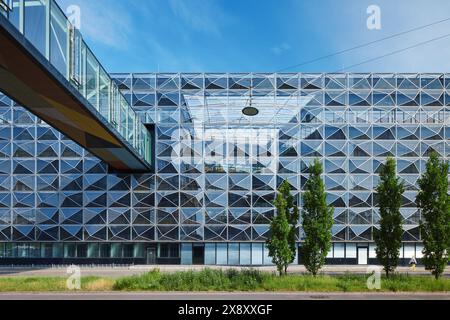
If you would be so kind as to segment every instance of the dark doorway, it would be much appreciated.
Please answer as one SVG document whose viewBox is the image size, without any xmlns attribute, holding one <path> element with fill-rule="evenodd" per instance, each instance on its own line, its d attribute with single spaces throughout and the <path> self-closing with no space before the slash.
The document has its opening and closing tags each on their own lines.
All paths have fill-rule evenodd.
<svg viewBox="0 0 450 320">
<path fill-rule="evenodd" d="M 193 264 L 196 265 L 204 265 L 205 261 L 204 255 L 205 253 L 205 248 L 203 244 L 194 244 L 193 247 L 192 251 L 193 257 Z"/>
</svg>

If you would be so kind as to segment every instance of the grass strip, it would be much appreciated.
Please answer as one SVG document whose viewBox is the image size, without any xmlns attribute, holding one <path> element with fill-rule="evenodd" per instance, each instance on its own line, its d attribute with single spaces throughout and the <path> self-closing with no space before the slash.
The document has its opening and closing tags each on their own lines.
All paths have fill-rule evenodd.
<svg viewBox="0 0 450 320">
<path fill-rule="evenodd" d="M 266 291 L 273 292 L 280 291 L 339 292 L 369 292 L 366 276 L 349 274 L 333 276 L 322 275 L 315 277 L 308 275 L 289 275 L 280 277 L 275 274 L 261 272 L 256 270 L 219 270 L 205 269 L 201 271 L 194 271 L 170 273 L 162 273 L 156 270 L 145 274 L 117 279 L 113 286 L 113 290 L 124 291 L 241 291 Z M 392 275 L 389 279 L 382 277 L 381 282 L 381 292 L 450 292 L 450 278 L 443 278 L 436 280 L 431 276 Z"/>
<path fill-rule="evenodd" d="M 253 291 L 262 292 L 371 292 L 367 287 L 367 277 L 362 275 L 347 274 L 334 276 L 322 275 L 315 277 L 308 275 L 296 275 L 292 274 L 280 277 L 273 273 L 269 273 L 251 269 L 245 270 L 228 270 L 206 269 L 199 271 L 189 271 L 170 273 L 163 273 L 156 269 L 147 273 L 115 279 L 104 277 L 81 277 L 81 291 L 99 292 L 114 291 L 208 291 L 212 292 L 216 291 L 229 292 L 238 291 L 249 292 Z M 380 292 L 450 292 L 450 278 L 446 277 L 436 280 L 431 276 L 419 276 L 396 274 L 387 279 L 382 276 Z M 0 292 L 60 292 L 69 291 L 66 284 L 67 277 L 0 277 Z"/>
</svg>

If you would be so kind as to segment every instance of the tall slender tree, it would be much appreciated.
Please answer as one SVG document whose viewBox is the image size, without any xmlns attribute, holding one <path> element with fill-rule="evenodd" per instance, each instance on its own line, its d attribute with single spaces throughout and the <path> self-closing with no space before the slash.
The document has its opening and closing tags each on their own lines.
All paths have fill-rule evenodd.
<svg viewBox="0 0 450 320">
<path fill-rule="evenodd" d="M 299 209 L 294 197 L 291 191 L 291 186 L 286 179 L 280 186 L 279 191 L 283 198 L 286 199 L 286 205 L 287 203 L 286 212 L 287 218 L 290 225 L 289 244 L 291 252 L 291 259 L 290 263 L 294 262 L 297 252 L 297 238 L 296 236 L 297 232 L 297 228 L 299 217 Z"/>
<path fill-rule="evenodd" d="M 304 230 L 305 236 L 304 242 L 302 246 L 303 260 L 306 269 L 315 276 L 325 263 L 326 257 L 331 247 L 332 234 L 331 231 L 333 223 L 333 216 L 334 208 L 328 206 L 326 199 L 326 195 L 324 183 L 321 177 L 323 170 L 322 164 L 316 159 L 309 169 L 310 175 L 305 187 L 305 192 L 303 195 L 302 225 Z"/>
<path fill-rule="evenodd" d="M 450 241 L 450 197 L 448 193 L 448 179 L 449 163 L 440 161 L 437 152 L 432 152 L 426 166 L 426 170 L 418 182 L 420 189 L 416 199 L 417 204 L 421 212 L 422 218 L 420 228 L 424 246 L 423 255 L 423 262 L 427 270 L 430 270 L 437 280 L 442 275 L 449 261 Z"/>
<path fill-rule="evenodd" d="M 277 196 L 274 202 L 274 204 L 277 210 L 277 215 L 273 220 L 270 227 L 271 235 L 268 239 L 267 244 L 269 251 L 269 255 L 276 266 L 280 274 L 287 273 L 288 266 L 295 260 L 296 252 L 296 228 L 299 217 L 299 211 L 297 206 L 291 193 L 291 188 L 288 181 L 284 181 L 280 186 Z"/>
<path fill-rule="evenodd" d="M 400 210 L 402 201 L 402 197 L 405 190 L 404 185 L 396 175 L 396 161 L 392 158 L 388 158 L 386 162 L 381 168 L 379 184 L 376 189 L 379 198 L 380 222 L 380 229 L 374 231 L 374 238 L 376 246 L 376 254 L 378 259 L 383 266 L 387 277 L 392 272 L 394 272 L 398 264 L 402 242 L 403 227 L 402 226 L 403 219 Z"/>
</svg>

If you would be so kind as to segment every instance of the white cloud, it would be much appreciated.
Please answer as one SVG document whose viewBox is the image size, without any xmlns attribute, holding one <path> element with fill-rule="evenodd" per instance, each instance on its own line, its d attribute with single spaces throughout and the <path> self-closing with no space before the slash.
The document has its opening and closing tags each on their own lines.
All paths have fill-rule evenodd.
<svg viewBox="0 0 450 320">
<path fill-rule="evenodd" d="M 169 0 L 170 7 L 174 15 L 179 18 L 192 29 L 208 34 L 216 35 L 220 35 L 221 24 L 225 22 L 228 18 L 223 11 L 214 1 L 194 0 L 184 1 L 186 0 Z"/>
<path fill-rule="evenodd" d="M 98 0 L 94 1 L 82 0 L 60 0 L 59 3 L 64 12 L 69 5 L 76 5 L 80 7 L 81 11 L 81 30 L 80 30 L 84 37 L 101 44 L 123 50 L 127 48 L 128 39 L 132 29 L 131 22 L 131 18 L 125 9 L 121 7 L 120 2 L 116 1 Z"/>
</svg>

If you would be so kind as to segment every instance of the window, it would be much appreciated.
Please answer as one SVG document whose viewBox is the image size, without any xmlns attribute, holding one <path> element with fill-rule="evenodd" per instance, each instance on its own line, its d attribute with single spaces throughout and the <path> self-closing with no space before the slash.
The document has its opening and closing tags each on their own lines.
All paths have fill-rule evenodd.
<svg viewBox="0 0 450 320">
<path fill-rule="evenodd" d="M 50 61 L 53 66 L 65 77 L 67 77 L 68 65 L 68 22 L 59 7 L 51 5 L 50 32 Z"/>
<path fill-rule="evenodd" d="M 404 244 L 404 257 L 405 259 L 409 259 L 415 256 L 415 245 L 413 244 Z"/>
<path fill-rule="evenodd" d="M 64 247 L 64 258 L 75 258 L 76 256 L 76 245 L 74 244 L 65 244 Z"/>
<path fill-rule="evenodd" d="M 77 258 L 86 258 L 87 256 L 88 247 L 87 244 L 77 244 Z"/>
<path fill-rule="evenodd" d="M 32 258 L 39 258 L 40 256 L 40 244 L 38 243 L 31 243 L 29 246 L 29 257 Z"/>
<path fill-rule="evenodd" d="M 159 247 L 159 258 L 178 258 L 180 257 L 179 250 L 179 245 L 177 244 L 160 244 Z"/>
<path fill-rule="evenodd" d="M 262 265 L 263 263 L 263 244 L 261 243 L 252 243 L 252 264 L 255 265 Z"/>
<path fill-rule="evenodd" d="M 53 248 L 51 243 L 43 243 L 41 247 L 41 258 L 52 258 L 53 254 Z"/>
<path fill-rule="evenodd" d="M 213 243 L 209 243 L 205 244 L 205 264 L 208 265 L 212 265 L 216 264 L 216 245 Z"/>
<path fill-rule="evenodd" d="M 28 258 L 29 256 L 29 248 L 28 244 L 23 244 L 23 243 L 21 244 L 17 244 L 17 250 L 18 254 L 17 255 L 18 258 Z"/>
<path fill-rule="evenodd" d="M 122 258 L 122 244 L 120 243 L 115 243 L 111 244 L 111 258 Z"/>
<path fill-rule="evenodd" d="M 249 243 L 241 243 L 240 246 L 240 252 L 239 259 L 240 265 L 250 265 L 251 263 L 251 244 Z"/>
<path fill-rule="evenodd" d="M 123 247 L 123 257 L 126 258 L 131 258 L 133 257 L 134 245 L 132 244 L 124 244 Z"/>
<path fill-rule="evenodd" d="M 345 244 L 343 243 L 335 243 L 334 246 L 334 258 L 345 258 Z"/>
<path fill-rule="evenodd" d="M 2 0 L 2 1 L 10 4 L 12 10 L 9 13 L 9 21 L 18 29 L 20 29 L 20 11 L 22 10 L 20 7 L 20 0 Z"/>
<path fill-rule="evenodd" d="M 346 245 L 346 258 L 357 258 L 356 244 L 349 243 L 347 244 Z"/>
<path fill-rule="evenodd" d="M 46 0 L 26 0 L 24 5 L 25 5 L 24 19 L 25 23 L 24 27 L 25 35 L 26 37 L 41 54 L 46 55 L 46 9 L 49 4 Z"/>
<path fill-rule="evenodd" d="M 97 243 L 89 243 L 88 246 L 87 253 L 87 257 L 90 258 L 98 258 L 99 254 L 99 244 Z"/>
<path fill-rule="evenodd" d="M 52 245 L 52 257 L 55 258 L 60 258 L 62 257 L 63 249 L 63 244 L 61 243 L 55 243 L 53 244 Z"/>
<path fill-rule="evenodd" d="M 228 252 L 228 264 L 231 265 L 239 265 L 239 243 L 229 243 Z"/>
<path fill-rule="evenodd" d="M 220 265 L 227 265 L 228 261 L 228 257 L 227 259 L 228 253 L 227 244 L 225 243 L 217 243 L 217 264 Z"/>
<path fill-rule="evenodd" d="M 17 247 L 12 245 L 14 244 L 12 243 L 6 243 L 5 246 L 5 257 L 11 258 L 12 257 L 16 257 L 17 255 Z"/>
<path fill-rule="evenodd" d="M 101 243 L 100 246 L 100 258 L 110 258 L 110 244 L 105 243 Z"/>
</svg>

